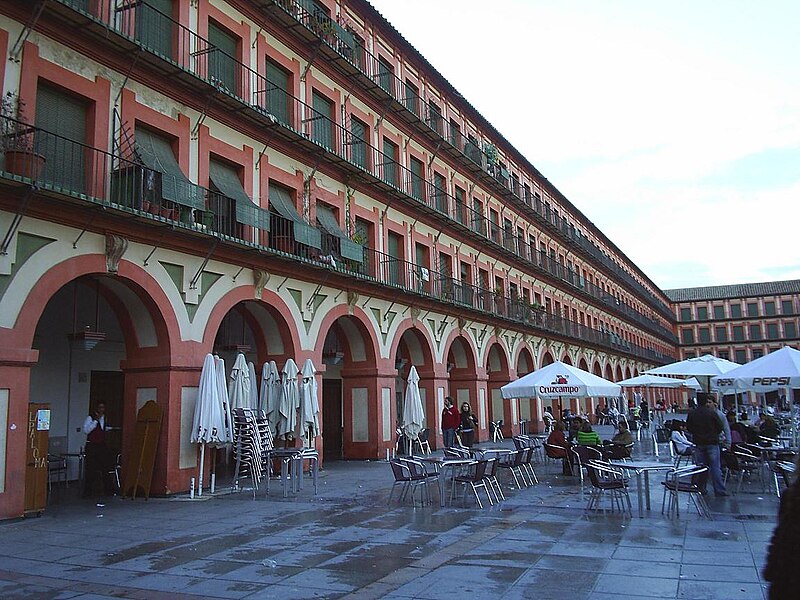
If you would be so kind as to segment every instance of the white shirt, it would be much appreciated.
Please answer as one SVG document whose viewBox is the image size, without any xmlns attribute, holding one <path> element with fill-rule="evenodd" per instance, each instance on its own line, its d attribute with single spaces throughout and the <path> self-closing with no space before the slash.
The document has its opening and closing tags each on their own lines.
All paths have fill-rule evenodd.
<svg viewBox="0 0 800 600">
<path fill-rule="evenodd" d="M 678 452 L 683 453 L 689 448 L 694 447 L 694 445 L 682 432 L 678 430 L 674 430 L 671 435 L 671 439 L 675 444 L 676 448 Z"/>
<path fill-rule="evenodd" d="M 98 420 L 95 420 L 92 415 L 89 415 L 84 422 L 83 427 L 83 432 L 87 435 L 93 431 L 98 425 Z M 103 414 L 99 419 L 99 423 L 102 430 L 105 430 L 105 417 Z"/>
</svg>

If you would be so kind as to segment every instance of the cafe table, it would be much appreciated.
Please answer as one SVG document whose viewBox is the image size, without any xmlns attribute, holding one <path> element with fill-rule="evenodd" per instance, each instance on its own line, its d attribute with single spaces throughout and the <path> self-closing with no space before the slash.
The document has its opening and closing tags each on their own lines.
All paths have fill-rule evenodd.
<svg viewBox="0 0 800 600">
<path fill-rule="evenodd" d="M 641 519 L 644 515 L 644 507 L 645 503 L 648 511 L 651 510 L 650 487 L 650 483 L 649 476 L 650 472 L 663 471 L 669 471 L 673 469 L 672 463 L 664 463 L 649 461 L 621 461 L 619 462 L 614 462 L 612 466 L 621 470 L 631 471 L 635 474 L 637 482 L 637 493 L 639 516 Z M 644 480 L 644 487 L 642 484 Z"/>
<path fill-rule="evenodd" d="M 445 492 L 446 480 L 449 472 L 456 468 L 475 464 L 475 460 L 471 459 L 453 458 L 433 456 L 426 456 L 424 457 L 414 457 L 414 459 L 424 463 L 434 465 L 438 473 L 438 486 L 440 502 L 440 507 L 445 507 Z"/>
</svg>

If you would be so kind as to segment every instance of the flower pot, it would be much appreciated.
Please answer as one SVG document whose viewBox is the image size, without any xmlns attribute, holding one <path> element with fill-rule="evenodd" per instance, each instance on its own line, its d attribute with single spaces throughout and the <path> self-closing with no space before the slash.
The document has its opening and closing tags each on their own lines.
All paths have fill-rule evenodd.
<svg viewBox="0 0 800 600">
<path fill-rule="evenodd" d="M 163 207 L 163 205 L 160 209 L 160 215 L 164 218 L 169 219 L 173 219 L 173 209 L 171 208 Z"/>
<path fill-rule="evenodd" d="M 6 150 L 4 154 L 5 156 L 5 170 L 16 175 L 33 180 L 37 180 L 43 169 L 47 159 L 42 155 L 29 150 Z"/>
<path fill-rule="evenodd" d="M 150 212 L 151 208 L 151 205 L 149 201 L 142 201 L 141 211 L 146 212 Z"/>
</svg>

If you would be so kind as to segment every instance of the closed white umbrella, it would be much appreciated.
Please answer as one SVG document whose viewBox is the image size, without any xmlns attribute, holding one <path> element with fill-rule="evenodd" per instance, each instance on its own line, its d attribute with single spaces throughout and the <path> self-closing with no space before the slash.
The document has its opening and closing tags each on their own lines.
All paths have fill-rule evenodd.
<svg viewBox="0 0 800 600">
<path fill-rule="evenodd" d="M 215 360 L 211 354 L 206 354 L 200 377 L 197 400 L 193 420 L 193 427 L 190 442 L 201 444 L 200 460 L 198 478 L 198 495 L 202 496 L 202 491 L 204 480 L 204 471 L 205 449 L 207 444 L 224 444 L 226 440 L 226 427 L 222 405 L 220 401 Z"/>
<path fill-rule="evenodd" d="M 696 377 L 688 377 L 690 378 L 681 381 L 683 387 L 691 388 L 695 390 L 702 390 L 702 386 Z"/>
<path fill-rule="evenodd" d="M 423 427 L 425 416 L 419 389 L 419 376 L 415 366 L 411 366 L 407 382 L 401 427 L 409 441 L 417 439 Z"/>
<path fill-rule="evenodd" d="M 307 438 L 309 447 L 313 446 L 313 440 L 320 434 L 319 415 L 318 387 L 315 375 L 316 370 L 310 358 L 305 360 L 302 370 L 302 382 L 300 388 L 300 423 L 303 437 Z"/>
<path fill-rule="evenodd" d="M 294 434 L 297 422 L 297 410 L 299 407 L 299 394 L 297 378 L 299 371 L 297 366 L 294 360 L 290 358 L 286 362 L 282 371 L 282 379 L 281 383 L 282 393 L 278 407 L 278 412 L 277 431 L 278 435 Z"/>
<path fill-rule="evenodd" d="M 264 363 L 262 370 L 260 405 L 271 427 L 275 432 L 279 416 L 278 409 L 279 402 L 282 395 L 282 386 L 279 372 L 275 361 L 269 361 L 269 363 Z"/>
<path fill-rule="evenodd" d="M 218 391 L 218 397 L 221 407 L 224 425 L 224 435 L 220 434 L 220 441 L 218 445 L 221 446 L 233 442 L 233 425 L 231 409 L 226 382 L 226 369 L 224 360 L 219 357 L 215 357 L 216 369 L 216 380 Z"/>
<path fill-rule="evenodd" d="M 249 368 L 242 353 L 238 353 L 234 365 L 231 372 L 228 391 L 231 409 L 240 408 L 252 408 L 250 404 L 251 400 L 251 385 Z"/>
<path fill-rule="evenodd" d="M 254 363 L 251 360 L 248 364 L 248 369 L 250 384 L 250 398 L 249 407 L 257 411 L 259 407 L 259 395 L 258 397 L 259 389 L 258 380 L 255 371 Z"/>
</svg>

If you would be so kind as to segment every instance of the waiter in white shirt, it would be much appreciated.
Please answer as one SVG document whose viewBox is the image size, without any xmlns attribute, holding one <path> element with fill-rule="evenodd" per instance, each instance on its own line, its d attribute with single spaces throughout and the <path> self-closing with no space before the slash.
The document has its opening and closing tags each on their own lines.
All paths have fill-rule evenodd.
<svg viewBox="0 0 800 600">
<path fill-rule="evenodd" d="M 105 405 L 102 401 L 96 405 L 95 411 L 89 414 L 84 422 L 83 431 L 87 436 L 85 451 L 85 458 L 86 462 L 85 473 L 84 498 L 90 496 L 94 491 L 96 479 L 99 478 L 103 485 L 104 492 L 107 496 L 110 492 L 107 474 L 111 467 L 108 448 L 106 442 L 106 433 L 108 429 L 105 416 Z"/>
</svg>

